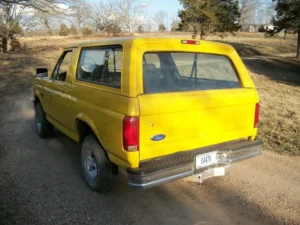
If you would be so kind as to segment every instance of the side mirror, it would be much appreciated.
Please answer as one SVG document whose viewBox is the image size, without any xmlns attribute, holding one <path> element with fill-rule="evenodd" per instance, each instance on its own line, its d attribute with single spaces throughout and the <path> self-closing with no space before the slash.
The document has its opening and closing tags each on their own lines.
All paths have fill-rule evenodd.
<svg viewBox="0 0 300 225">
<path fill-rule="evenodd" d="M 37 68 L 36 71 L 36 76 L 39 77 L 48 77 L 48 69 L 46 68 Z"/>
</svg>

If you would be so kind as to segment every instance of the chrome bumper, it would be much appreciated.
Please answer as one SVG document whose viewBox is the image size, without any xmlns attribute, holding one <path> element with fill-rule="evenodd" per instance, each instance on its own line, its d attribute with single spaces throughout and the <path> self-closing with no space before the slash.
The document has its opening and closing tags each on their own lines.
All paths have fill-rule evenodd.
<svg viewBox="0 0 300 225">
<path fill-rule="evenodd" d="M 127 169 L 128 179 L 129 186 L 145 189 L 163 184 L 171 181 L 180 179 L 201 173 L 206 170 L 216 167 L 220 167 L 228 165 L 260 155 L 262 148 L 262 140 L 256 140 L 252 141 L 246 140 L 236 142 L 223 144 L 175 154 L 157 159 L 152 160 L 148 162 L 141 163 L 139 168 L 133 169 Z M 208 167 L 201 168 L 196 170 L 195 165 L 195 157 L 200 154 L 206 153 L 211 151 L 217 152 L 217 158 L 216 163 Z"/>
</svg>

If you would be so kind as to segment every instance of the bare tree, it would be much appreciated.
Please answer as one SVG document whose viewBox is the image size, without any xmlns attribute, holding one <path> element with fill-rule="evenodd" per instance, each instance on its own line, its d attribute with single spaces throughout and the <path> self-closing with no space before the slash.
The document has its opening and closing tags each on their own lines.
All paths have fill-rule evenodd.
<svg viewBox="0 0 300 225">
<path fill-rule="evenodd" d="M 153 25 L 151 20 L 147 20 L 144 25 L 144 30 L 145 32 L 149 32 L 149 34 L 152 30 L 152 27 Z"/>
<path fill-rule="evenodd" d="M 144 32 L 151 32 L 153 23 L 152 18 L 149 16 L 145 15 L 144 17 L 143 24 L 143 28 Z"/>
<path fill-rule="evenodd" d="M 111 2 L 116 6 L 116 13 L 119 14 L 120 18 L 122 18 L 122 25 L 129 30 L 130 34 L 131 33 L 133 32 L 133 28 L 136 17 L 141 14 L 143 8 L 144 8 L 142 4 L 139 1 L 135 0 L 115 0 Z"/>
<path fill-rule="evenodd" d="M 272 20 L 276 13 L 275 11 L 276 3 L 278 2 L 274 1 L 268 1 L 264 4 L 265 10 L 265 16 L 266 20 L 265 18 L 266 23 L 269 23 L 267 24 L 271 23 Z"/>
<path fill-rule="evenodd" d="M 91 16 L 92 22 L 96 29 L 103 33 L 108 33 L 108 34 L 112 33 L 116 34 L 116 31 L 119 31 L 119 26 L 121 19 L 120 15 L 116 12 L 116 7 L 112 2 L 108 2 L 102 3 L 104 2 L 100 2 L 98 3 L 94 3 L 92 6 L 93 10 Z"/>
<path fill-rule="evenodd" d="M 52 11 L 52 12 L 56 12 L 61 10 L 60 5 L 67 5 L 69 4 L 71 0 L 0 0 L 0 5 L 4 6 L 5 5 L 17 5 L 26 8 L 30 8 L 35 9 L 42 12 L 46 12 L 48 13 Z"/>
<path fill-rule="evenodd" d="M 158 27 L 165 27 L 165 22 L 168 15 L 168 13 L 166 11 L 160 10 L 161 11 L 157 11 L 154 16 L 153 19 L 158 25 Z"/>
<path fill-rule="evenodd" d="M 36 11 L 34 14 L 33 18 L 35 19 L 36 23 L 40 25 L 47 31 L 48 35 L 52 36 L 53 34 L 53 30 L 57 28 L 60 25 L 59 20 L 57 15 L 54 15 L 47 13 L 39 11 Z"/>
<path fill-rule="evenodd" d="M 246 23 L 250 23 L 254 21 L 255 19 L 255 12 L 258 7 L 260 3 L 260 0 L 239 0 L 240 16 L 240 25 L 243 27 Z"/>
<path fill-rule="evenodd" d="M 172 18 L 171 27 L 171 31 L 177 31 L 177 30 L 179 26 L 180 21 L 178 17 L 174 17 Z"/>
<path fill-rule="evenodd" d="M 13 37 L 20 28 L 20 23 L 27 9 L 35 9 L 44 12 L 52 13 L 56 12 L 60 10 L 59 4 L 65 4 L 68 2 L 64 0 L 0 0 L 0 31 L 2 38 L 2 44 L 3 52 L 6 54 L 9 40 L 13 38 Z"/>
<path fill-rule="evenodd" d="M 88 4 L 86 0 L 73 0 L 71 4 L 70 5 L 70 11 L 69 15 L 74 18 L 77 30 L 81 37 L 82 37 L 82 30 L 83 26 L 87 24 L 90 17 L 91 12 L 90 8 L 91 9 L 90 5 Z"/>
<path fill-rule="evenodd" d="M 6 4 L 8 5 L 1 5 L 0 12 L 0 31 L 2 38 L 2 44 L 3 52 L 6 53 L 8 49 L 8 43 L 10 39 L 13 39 L 14 35 L 19 32 L 18 31 L 20 26 L 20 22 L 22 15 L 23 11 L 26 7 L 17 7 L 17 5 L 10 5 Z"/>
</svg>

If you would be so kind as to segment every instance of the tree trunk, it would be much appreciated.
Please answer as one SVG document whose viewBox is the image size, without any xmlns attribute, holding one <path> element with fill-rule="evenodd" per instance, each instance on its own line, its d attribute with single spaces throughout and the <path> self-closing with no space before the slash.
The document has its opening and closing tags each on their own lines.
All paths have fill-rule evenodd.
<svg viewBox="0 0 300 225">
<path fill-rule="evenodd" d="M 3 53 L 7 53 L 8 47 L 8 41 L 7 37 L 3 36 L 2 37 L 2 43 Z"/>
<path fill-rule="evenodd" d="M 285 28 L 284 34 L 284 38 L 286 41 L 287 35 L 287 30 Z"/>
<path fill-rule="evenodd" d="M 200 38 L 201 40 L 205 40 L 206 38 L 207 33 L 205 31 L 201 25 L 200 30 Z"/>
<path fill-rule="evenodd" d="M 200 31 L 200 40 L 203 40 L 203 33 L 201 28 Z"/>
<path fill-rule="evenodd" d="M 300 58 L 300 29 L 298 32 L 298 37 L 297 50 L 297 56 L 296 56 L 299 60 Z"/>
<path fill-rule="evenodd" d="M 79 34 L 81 40 L 83 36 L 82 31 L 81 16 L 79 13 L 77 19 L 78 30 Z"/>
<path fill-rule="evenodd" d="M 193 30 L 192 39 L 196 39 L 197 37 L 198 30 L 197 30 L 196 26 L 193 26 Z"/>
</svg>

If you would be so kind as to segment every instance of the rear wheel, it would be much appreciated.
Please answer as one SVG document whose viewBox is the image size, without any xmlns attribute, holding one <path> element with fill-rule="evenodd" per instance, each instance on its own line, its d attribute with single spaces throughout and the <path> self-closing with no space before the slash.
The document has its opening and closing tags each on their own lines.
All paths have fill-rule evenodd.
<svg viewBox="0 0 300 225">
<path fill-rule="evenodd" d="M 116 180 L 116 176 L 114 172 L 114 166 L 107 158 L 104 149 L 100 145 L 94 135 L 89 135 L 85 137 L 82 145 L 81 156 L 82 166 L 85 179 L 88 185 L 93 191 L 102 192 L 107 192 L 112 191 Z"/>
<path fill-rule="evenodd" d="M 46 119 L 46 115 L 41 104 L 39 103 L 37 103 L 35 109 L 35 117 L 36 133 L 42 138 L 47 138 L 52 136 L 53 134 L 54 128 L 52 124 Z"/>
</svg>

